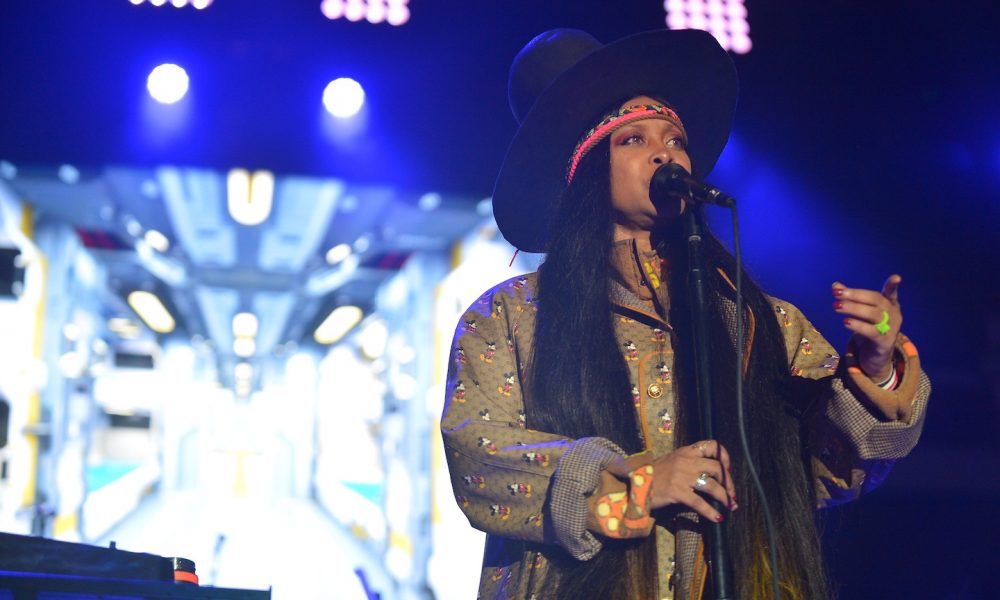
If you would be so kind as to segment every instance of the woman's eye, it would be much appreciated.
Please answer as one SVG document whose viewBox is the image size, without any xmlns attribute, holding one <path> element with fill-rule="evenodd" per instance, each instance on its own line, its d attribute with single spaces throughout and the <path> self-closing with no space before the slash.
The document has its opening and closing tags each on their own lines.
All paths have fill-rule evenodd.
<svg viewBox="0 0 1000 600">
<path fill-rule="evenodd" d="M 679 148 L 683 149 L 687 147 L 683 138 L 679 136 L 676 136 L 668 139 L 667 144 L 670 146 Z"/>
<path fill-rule="evenodd" d="M 630 145 L 640 143 L 644 140 L 640 134 L 630 134 L 620 139 L 619 144 L 622 145 Z"/>
</svg>

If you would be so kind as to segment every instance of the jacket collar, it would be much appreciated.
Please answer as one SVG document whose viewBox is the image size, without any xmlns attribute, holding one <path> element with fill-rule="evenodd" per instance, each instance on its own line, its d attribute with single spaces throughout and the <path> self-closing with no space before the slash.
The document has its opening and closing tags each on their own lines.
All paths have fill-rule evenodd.
<svg viewBox="0 0 1000 600">
<path fill-rule="evenodd" d="M 662 273 L 661 259 L 650 245 L 648 240 L 629 239 L 616 240 L 612 248 L 611 262 L 614 270 L 611 286 L 611 301 L 618 309 L 655 321 L 658 326 L 669 327 L 665 317 L 670 306 L 665 282 L 661 281 Z"/>
<path fill-rule="evenodd" d="M 661 260 L 647 240 L 625 239 L 614 242 L 611 259 L 615 274 L 611 284 L 611 302 L 618 312 L 635 319 L 650 322 L 655 326 L 668 330 L 672 329 L 666 317 L 669 310 L 669 296 L 664 278 Z M 747 370 L 756 328 L 756 319 L 749 306 L 745 306 L 744 358 L 743 371 Z M 735 291 L 735 285 L 724 271 L 718 268 L 718 273 L 731 291 Z M 735 338 L 735 329 L 730 334 Z M 734 302 L 731 310 L 736 311 Z"/>
</svg>

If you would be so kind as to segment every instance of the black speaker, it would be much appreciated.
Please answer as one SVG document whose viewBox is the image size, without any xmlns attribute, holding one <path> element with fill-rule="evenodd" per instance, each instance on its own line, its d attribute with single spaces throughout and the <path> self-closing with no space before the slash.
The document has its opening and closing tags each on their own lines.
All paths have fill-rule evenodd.
<svg viewBox="0 0 1000 600">
<path fill-rule="evenodd" d="M 24 269 L 19 264 L 20 251 L 15 248 L 0 248 L 0 297 L 14 297 L 19 296 L 23 287 L 24 277 Z"/>
<path fill-rule="evenodd" d="M 2 396 L 0 396 L 0 449 L 6 446 L 8 439 L 8 435 L 10 412 L 10 403 Z"/>
</svg>

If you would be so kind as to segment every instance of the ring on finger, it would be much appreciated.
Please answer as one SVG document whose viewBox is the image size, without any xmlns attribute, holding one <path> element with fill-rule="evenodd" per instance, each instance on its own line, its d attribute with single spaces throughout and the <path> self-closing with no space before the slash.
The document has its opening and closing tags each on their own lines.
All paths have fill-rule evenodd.
<svg viewBox="0 0 1000 600">
<path fill-rule="evenodd" d="M 879 334 L 883 336 L 889 333 L 891 329 L 889 322 L 889 315 L 888 311 L 883 310 L 881 319 L 878 323 L 874 324 L 874 327 Z"/>
<path fill-rule="evenodd" d="M 705 472 L 701 472 L 697 477 L 694 485 L 694 489 L 698 490 L 702 490 L 708 483 L 709 478 L 709 474 Z"/>
</svg>

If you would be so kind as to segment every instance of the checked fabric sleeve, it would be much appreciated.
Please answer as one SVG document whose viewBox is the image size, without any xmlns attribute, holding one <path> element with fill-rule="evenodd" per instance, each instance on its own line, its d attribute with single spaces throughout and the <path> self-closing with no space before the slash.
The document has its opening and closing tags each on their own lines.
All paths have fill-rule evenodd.
<svg viewBox="0 0 1000 600">
<path fill-rule="evenodd" d="M 564 436 L 526 429 L 522 391 L 523 361 L 530 347 L 534 324 L 534 303 L 524 277 L 504 282 L 483 295 L 463 314 L 453 340 L 447 383 L 447 393 L 441 426 L 452 485 L 456 500 L 474 528 L 506 538 L 559 545 L 579 560 L 589 559 L 601 549 L 601 542 L 586 529 L 589 512 L 587 500 L 598 486 L 603 468 L 622 456 L 622 450 L 604 438 L 569 439 Z"/>
<path fill-rule="evenodd" d="M 896 460 L 905 457 L 917 443 L 923 426 L 931 383 L 921 369 L 916 347 L 900 333 L 894 364 L 900 379 L 896 389 L 881 389 L 857 368 L 853 347 L 849 345 L 844 361 L 798 309 L 789 304 L 778 301 L 775 306 L 788 351 L 792 374 L 819 384 L 818 403 L 808 421 L 813 472 L 819 506 L 829 506 L 851 500 L 876 487 L 885 479 Z"/>
</svg>

